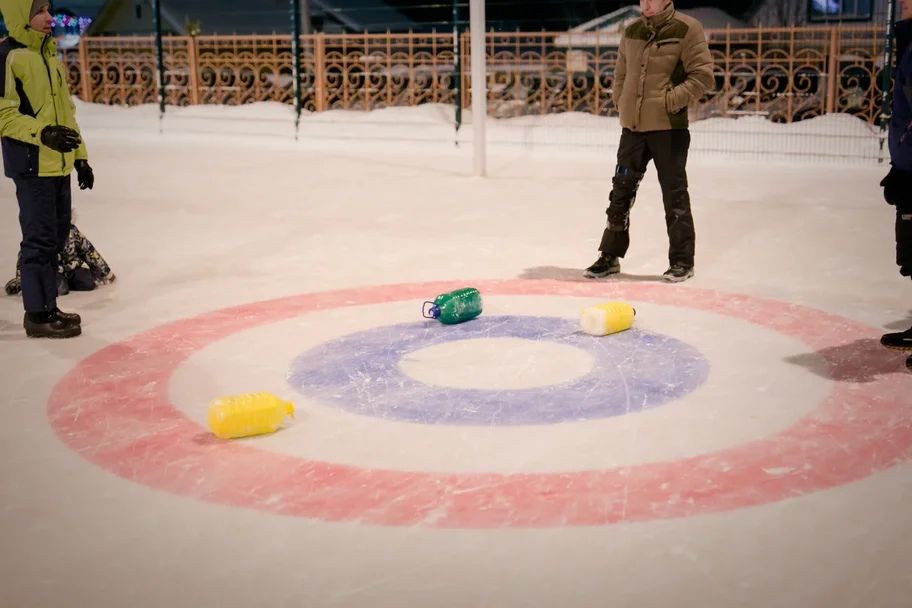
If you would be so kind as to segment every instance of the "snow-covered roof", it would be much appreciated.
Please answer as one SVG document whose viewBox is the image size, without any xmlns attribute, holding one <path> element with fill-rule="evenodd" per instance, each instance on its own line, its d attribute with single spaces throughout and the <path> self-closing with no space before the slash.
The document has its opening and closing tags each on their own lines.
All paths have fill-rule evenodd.
<svg viewBox="0 0 912 608">
<path fill-rule="evenodd" d="M 748 27 L 747 23 L 730 15 L 721 9 L 714 7 L 697 7 L 697 8 L 681 10 L 677 11 L 696 19 L 701 23 L 704 29 L 725 29 L 726 27 L 735 28 L 743 28 Z"/>
<path fill-rule="evenodd" d="M 562 47 L 593 47 L 598 46 L 605 47 L 618 46 L 626 28 L 641 17 L 639 6 L 627 6 L 589 21 L 568 30 L 568 33 L 557 36 L 554 41 L 555 46 Z"/>
<path fill-rule="evenodd" d="M 275 32 L 287 32 L 290 27 L 288 0 L 260 0 L 254 3 L 249 0 L 183 0 L 179 2 L 164 2 L 161 8 L 164 29 L 180 34 L 187 34 L 187 22 L 198 21 L 204 34 L 269 34 Z M 413 20 L 380 0 L 310 0 L 311 14 L 319 14 L 351 31 L 407 31 L 417 25 Z M 108 0 L 101 9 L 89 32 L 91 35 L 106 34 L 146 34 L 152 31 L 152 9 L 150 0 Z"/>
</svg>

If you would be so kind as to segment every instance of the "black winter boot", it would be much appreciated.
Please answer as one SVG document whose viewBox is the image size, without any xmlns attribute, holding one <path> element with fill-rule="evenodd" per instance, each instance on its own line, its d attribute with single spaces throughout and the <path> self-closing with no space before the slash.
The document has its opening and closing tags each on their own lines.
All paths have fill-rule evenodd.
<svg viewBox="0 0 912 608">
<path fill-rule="evenodd" d="M 881 338 L 880 344 L 888 348 L 902 350 L 912 350 L 912 327 L 911 329 L 901 332 L 884 334 Z"/>
<path fill-rule="evenodd" d="M 81 316 L 76 313 L 66 313 L 62 311 L 58 308 L 55 308 L 53 312 L 62 319 L 71 323 L 81 324 Z"/>
<path fill-rule="evenodd" d="M 32 337 L 42 337 L 58 339 L 75 337 L 81 334 L 81 324 L 72 320 L 68 320 L 54 312 L 47 313 L 26 313 L 24 318 L 23 325 L 27 336 Z"/>
<path fill-rule="evenodd" d="M 607 256 L 601 255 L 584 273 L 585 278 L 599 278 L 619 273 L 620 267 L 619 259 L 615 256 Z"/>
<path fill-rule="evenodd" d="M 694 271 L 693 267 L 687 267 L 679 264 L 675 264 L 663 273 L 663 279 L 668 282 L 682 282 L 694 276 Z"/>
</svg>

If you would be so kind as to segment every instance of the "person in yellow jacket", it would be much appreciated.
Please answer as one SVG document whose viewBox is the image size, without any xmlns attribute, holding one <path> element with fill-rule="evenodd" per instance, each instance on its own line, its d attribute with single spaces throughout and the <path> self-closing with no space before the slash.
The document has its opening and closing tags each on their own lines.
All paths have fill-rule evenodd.
<svg viewBox="0 0 912 608">
<path fill-rule="evenodd" d="M 56 273 L 57 258 L 66 241 L 71 222 L 71 171 L 76 168 L 80 188 L 93 188 L 94 177 L 75 117 L 75 107 L 68 91 L 65 72 L 56 55 L 56 43 L 51 35 L 52 17 L 48 0 L 0 0 L 0 9 L 10 35 L 0 43 L 0 136 L 5 174 L 15 182 L 22 236 L 21 248 L 21 284 L 25 314 L 23 323 L 26 334 L 31 337 L 67 338 L 81 334 L 81 319 L 79 315 L 60 311 L 56 303 L 57 292 Z"/>
<path fill-rule="evenodd" d="M 629 246 L 629 216 L 639 184 L 650 161 L 654 162 L 662 191 L 669 245 L 669 267 L 662 277 L 667 281 L 680 282 L 694 275 L 695 232 L 687 184 L 686 163 L 690 142 L 687 108 L 714 85 L 713 62 L 701 24 L 697 20 L 677 12 L 671 0 L 640 0 L 641 18 L 627 28 L 620 43 L 612 94 L 619 113 L 622 131 L 607 212 L 608 220 L 599 248 L 599 259 L 584 272 L 588 278 L 602 277 L 620 272 L 619 258 L 624 257 Z"/>
</svg>

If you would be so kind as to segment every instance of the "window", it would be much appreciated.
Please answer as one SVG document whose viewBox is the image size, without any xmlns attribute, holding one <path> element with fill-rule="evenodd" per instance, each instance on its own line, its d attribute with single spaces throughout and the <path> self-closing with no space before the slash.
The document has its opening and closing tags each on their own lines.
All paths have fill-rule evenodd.
<svg viewBox="0 0 912 608">
<path fill-rule="evenodd" d="M 873 12 L 873 0 L 808 0 L 808 17 L 811 22 L 865 21 L 871 21 Z"/>
</svg>

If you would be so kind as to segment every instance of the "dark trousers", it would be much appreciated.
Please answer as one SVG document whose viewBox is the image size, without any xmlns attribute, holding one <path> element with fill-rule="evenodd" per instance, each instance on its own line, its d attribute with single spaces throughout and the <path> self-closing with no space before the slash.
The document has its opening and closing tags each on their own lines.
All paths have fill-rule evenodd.
<svg viewBox="0 0 912 608">
<path fill-rule="evenodd" d="M 896 248 L 896 262 L 900 269 L 900 273 L 904 276 L 912 277 L 912 203 L 907 206 L 902 208 L 897 204 L 895 228 Z"/>
<path fill-rule="evenodd" d="M 19 207 L 19 219 L 22 233 L 21 252 L 21 285 L 25 312 L 36 313 L 50 311 L 56 308 L 57 286 L 56 282 L 57 256 L 65 245 L 71 221 L 71 201 L 70 176 L 62 177 L 29 177 L 14 179 Z"/>
<path fill-rule="evenodd" d="M 624 128 L 620 141 L 617 163 L 609 205 L 607 209 L 608 222 L 599 249 L 604 256 L 624 257 L 629 247 L 629 234 L 630 212 L 635 200 L 637 190 L 650 161 L 654 162 L 662 191 L 667 231 L 669 239 L 669 264 L 690 267 L 694 266 L 695 232 L 688 191 L 686 164 L 690 141 L 689 131 L 684 129 L 639 133 Z"/>
</svg>

